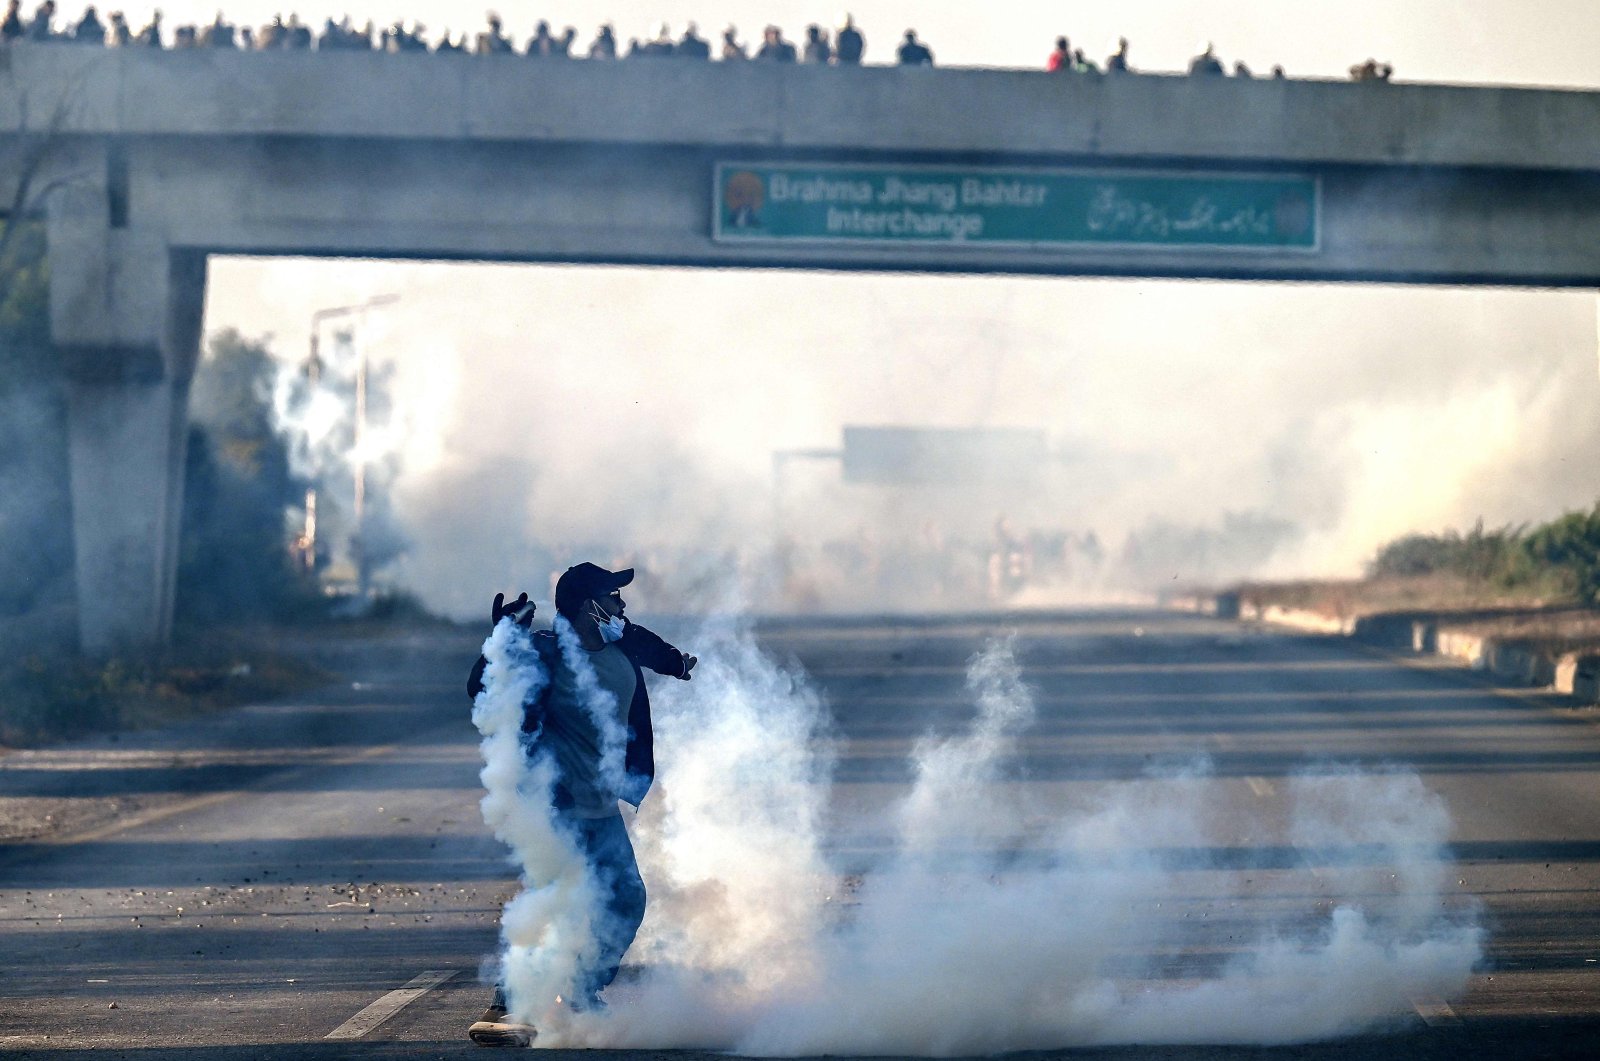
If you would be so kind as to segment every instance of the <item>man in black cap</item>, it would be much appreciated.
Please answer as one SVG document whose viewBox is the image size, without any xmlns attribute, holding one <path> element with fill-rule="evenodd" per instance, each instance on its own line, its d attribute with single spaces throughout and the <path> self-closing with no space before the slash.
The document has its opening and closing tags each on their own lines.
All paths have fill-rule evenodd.
<svg viewBox="0 0 1600 1061">
<path fill-rule="evenodd" d="M 643 668 L 688 681 L 697 659 L 624 617 L 625 604 L 620 591 L 633 580 L 633 569 L 612 572 L 586 561 L 566 570 L 554 589 L 557 615 L 552 630 L 533 633 L 532 642 L 549 679 L 534 702 L 525 705 L 522 731 L 529 735 L 528 754 L 548 754 L 557 772 L 552 791 L 553 816 L 576 840 L 604 900 L 593 921 L 597 944 L 593 963 L 573 986 L 571 1004 L 579 1010 L 600 1006 L 599 992 L 612 982 L 644 916 L 645 890 L 617 801 L 622 800 L 638 808 L 654 777 L 652 724 Z M 535 1030 L 508 1017 L 503 990 L 498 988 L 489 1009 L 469 1029 L 469 1037 L 482 1045 L 528 1045 Z M 525 593 L 508 605 L 498 593 L 491 612 L 494 623 L 506 617 L 527 629 L 534 612 Z M 486 661 L 481 656 L 468 681 L 469 697 L 480 693 Z M 608 746 L 615 755 L 617 735 L 625 736 L 620 773 L 604 762 Z"/>
</svg>

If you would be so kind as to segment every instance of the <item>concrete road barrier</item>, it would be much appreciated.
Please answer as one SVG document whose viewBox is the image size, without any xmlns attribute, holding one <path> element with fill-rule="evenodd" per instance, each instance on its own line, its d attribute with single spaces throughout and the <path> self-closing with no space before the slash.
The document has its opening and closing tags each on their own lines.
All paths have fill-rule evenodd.
<svg viewBox="0 0 1600 1061">
<path fill-rule="evenodd" d="M 1485 644 L 1486 669 L 1498 677 L 1506 678 L 1513 683 L 1536 687 L 1554 686 L 1554 664 L 1526 646 L 1504 644 L 1489 638 Z"/>
<path fill-rule="evenodd" d="M 1365 642 L 1387 648 L 1401 650 L 1415 650 L 1414 616 L 1407 614 L 1379 614 L 1358 617 L 1354 621 L 1351 635 Z"/>
<path fill-rule="evenodd" d="M 1482 669 L 1486 666 L 1485 649 L 1485 638 L 1479 635 L 1454 630 L 1442 629 L 1436 633 L 1436 654 L 1459 660 L 1476 669 Z"/>
<path fill-rule="evenodd" d="M 1285 608 L 1277 605 L 1269 605 L 1260 611 L 1260 621 L 1306 631 L 1331 634 L 1348 635 L 1354 633 L 1355 621 L 1304 609 Z"/>
<path fill-rule="evenodd" d="M 1265 623 L 1307 632 L 1354 637 L 1379 647 L 1425 655 L 1434 654 L 1457 660 L 1474 669 L 1484 671 L 1512 685 L 1549 689 L 1585 703 L 1600 704 L 1600 653 L 1570 653 L 1554 660 L 1523 643 L 1509 642 L 1469 629 L 1445 625 L 1452 618 L 1415 613 L 1382 614 L 1353 618 L 1253 601 L 1231 592 L 1217 594 L 1202 610 L 1219 617 Z"/>
<path fill-rule="evenodd" d="M 1600 654 L 1586 653 L 1567 653 L 1555 664 L 1553 686 L 1556 691 L 1567 694 L 1587 703 L 1600 702 Z"/>
</svg>

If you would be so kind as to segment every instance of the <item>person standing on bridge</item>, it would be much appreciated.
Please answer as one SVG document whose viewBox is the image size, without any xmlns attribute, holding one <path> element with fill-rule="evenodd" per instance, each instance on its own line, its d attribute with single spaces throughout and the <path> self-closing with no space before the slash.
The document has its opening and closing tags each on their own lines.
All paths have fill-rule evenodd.
<svg viewBox="0 0 1600 1061">
<path fill-rule="evenodd" d="M 592 60 L 610 61 L 617 59 L 617 44 L 614 29 L 609 22 L 600 27 L 596 36 L 588 51 L 588 58 Z"/>
<path fill-rule="evenodd" d="M 8 0 L 5 16 L 0 22 L 0 43 L 8 43 L 24 37 L 25 29 L 21 15 L 21 0 Z"/>
<path fill-rule="evenodd" d="M 557 616 L 552 630 L 534 633 L 531 642 L 549 678 L 534 701 L 525 705 L 523 726 L 529 754 L 548 754 L 557 771 L 552 791 L 552 815 L 557 827 L 573 838 L 605 903 L 602 915 L 592 919 L 597 936 L 591 965 L 581 971 L 568 1001 L 576 1012 L 604 1006 L 599 993 L 612 982 L 644 916 L 646 894 L 618 803 L 620 799 L 638 808 L 654 777 L 653 733 L 643 668 L 688 681 L 698 659 L 672 646 L 656 634 L 625 619 L 621 590 L 633 581 L 633 569 L 613 572 L 587 562 L 572 566 L 558 579 L 554 593 Z M 469 1038 L 481 1045 L 528 1045 L 536 1031 L 508 1015 L 504 989 L 498 987 L 490 1007 L 468 1030 Z M 626 734 L 621 790 L 601 767 L 605 731 L 614 727 Z M 493 622 L 508 618 L 527 629 L 534 612 L 525 593 L 508 605 L 497 594 L 492 609 Z M 477 699 L 487 661 L 481 656 L 468 681 L 468 694 Z"/>
<path fill-rule="evenodd" d="M 1073 68 L 1073 54 L 1067 37 L 1061 36 L 1056 39 L 1054 48 L 1048 57 L 1046 63 L 1046 71 L 1052 73 L 1060 73 L 1071 72 Z"/>
<path fill-rule="evenodd" d="M 687 25 L 683 35 L 677 43 L 674 55 L 681 58 L 705 61 L 710 59 L 710 45 L 708 41 L 698 35 L 696 23 L 690 21 Z"/>
<path fill-rule="evenodd" d="M 1106 61 L 1106 72 L 1112 74 L 1125 74 L 1131 72 L 1128 62 L 1129 43 L 1126 37 L 1118 39 L 1117 48 Z"/>
<path fill-rule="evenodd" d="M 550 25 L 547 20 L 540 20 L 537 24 L 533 35 L 526 46 L 525 55 L 529 58 L 551 58 L 555 52 L 556 42 L 551 32 Z"/>
<path fill-rule="evenodd" d="M 754 57 L 756 60 L 785 63 L 796 63 L 798 55 L 795 46 L 783 37 L 781 29 L 775 25 L 768 25 L 763 32 L 763 44 Z"/>
<path fill-rule="evenodd" d="M 90 5 L 85 7 L 79 21 L 74 25 L 71 39 L 75 43 L 104 47 L 105 41 L 105 29 L 94 6 Z"/>
<path fill-rule="evenodd" d="M 1203 51 L 1191 61 L 1188 72 L 1190 77 L 1221 77 L 1226 75 L 1226 71 L 1222 63 L 1215 53 L 1214 44 L 1207 42 Z"/>
<path fill-rule="evenodd" d="M 818 24 L 811 24 L 806 31 L 806 39 L 801 58 L 802 62 L 814 65 L 828 65 L 832 57 L 832 49 L 825 33 Z"/>
<path fill-rule="evenodd" d="M 136 39 L 136 43 L 141 46 L 160 49 L 163 45 L 161 30 L 162 13 L 159 9 L 152 12 L 150 19 L 140 31 Z"/>
<path fill-rule="evenodd" d="M 861 65 L 866 40 L 854 23 L 852 15 L 846 14 L 844 24 L 835 34 L 835 61 L 837 65 Z"/>
<path fill-rule="evenodd" d="M 515 50 L 510 38 L 503 32 L 503 21 L 497 13 L 491 11 L 486 15 L 488 28 L 480 33 L 477 46 L 477 55 L 513 55 Z"/>
<path fill-rule="evenodd" d="M 897 51 L 898 65 L 902 67 L 934 66 L 934 57 L 932 51 L 918 39 L 914 29 L 907 29 L 902 42 Z"/>
<path fill-rule="evenodd" d="M 27 26 L 26 39 L 36 43 L 48 42 L 57 39 L 53 27 L 56 10 L 55 0 L 45 0 L 36 9 L 31 22 Z"/>
</svg>

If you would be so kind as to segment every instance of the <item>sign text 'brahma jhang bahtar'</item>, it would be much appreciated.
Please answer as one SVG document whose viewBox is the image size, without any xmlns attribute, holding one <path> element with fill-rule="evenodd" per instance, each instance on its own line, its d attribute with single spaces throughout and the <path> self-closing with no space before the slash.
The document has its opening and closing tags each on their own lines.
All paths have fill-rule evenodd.
<svg viewBox="0 0 1600 1061">
<path fill-rule="evenodd" d="M 726 243 L 810 243 L 971 244 L 1032 249 L 1073 246 L 1221 249 L 1313 252 L 1320 247 L 1320 190 L 1316 178 L 1300 174 L 1255 174 L 1149 170 L 1077 170 L 724 162 L 715 167 L 713 238 Z"/>
</svg>

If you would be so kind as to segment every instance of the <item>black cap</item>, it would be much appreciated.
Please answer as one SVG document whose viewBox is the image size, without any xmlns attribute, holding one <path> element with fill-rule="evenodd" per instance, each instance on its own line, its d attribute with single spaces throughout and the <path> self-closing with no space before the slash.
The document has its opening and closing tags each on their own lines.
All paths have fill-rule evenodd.
<svg viewBox="0 0 1600 1061">
<path fill-rule="evenodd" d="M 555 590 L 555 606 L 558 611 L 567 612 L 573 611 L 588 600 L 602 597 L 631 583 L 635 572 L 631 568 L 613 572 L 587 561 L 569 568 L 558 579 Z"/>
</svg>

